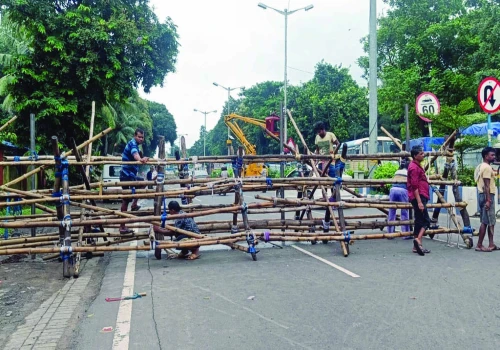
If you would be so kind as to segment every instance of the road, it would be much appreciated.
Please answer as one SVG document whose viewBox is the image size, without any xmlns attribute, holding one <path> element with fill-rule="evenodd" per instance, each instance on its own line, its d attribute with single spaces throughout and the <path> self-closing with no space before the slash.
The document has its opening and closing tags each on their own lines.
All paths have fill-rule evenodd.
<svg viewBox="0 0 500 350">
<path fill-rule="evenodd" d="M 349 258 L 343 258 L 338 243 L 312 245 L 308 243 L 289 244 L 282 248 L 268 245 L 258 253 L 258 261 L 254 262 L 248 254 L 225 247 L 204 248 L 200 259 L 194 261 L 155 259 L 152 252 L 113 253 L 98 262 L 103 274 L 93 274 L 89 300 L 84 308 L 77 309 L 73 315 L 78 321 L 70 325 L 58 347 L 83 350 L 94 349 L 339 349 L 500 349 L 500 311 L 496 301 L 500 285 L 499 253 L 480 254 L 472 250 L 460 249 L 437 240 L 425 240 L 425 246 L 433 252 L 422 258 L 411 252 L 412 242 L 400 239 L 357 242 L 351 246 Z M 104 298 L 130 295 L 134 292 L 147 292 L 146 297 L 130 301 L 106 302 Z M 197 199 L 203 203 L 231 203 L 235 197 L 208 196 Z M 349 209 L 346 215 L 358 215 L 377 211 Z M 205 220 L 229 219 L 231 214 L 211 216 Z M 254 201 L 253 194 L 245 194 L 246 202 Z M 441 215 L 441 224 L 446 223 L 446 216 Z M 107 327 L 112 327 L 111 332 L 102 331 Z M 472 222 L 477 228 L 477 218 Z"/>
</svg>

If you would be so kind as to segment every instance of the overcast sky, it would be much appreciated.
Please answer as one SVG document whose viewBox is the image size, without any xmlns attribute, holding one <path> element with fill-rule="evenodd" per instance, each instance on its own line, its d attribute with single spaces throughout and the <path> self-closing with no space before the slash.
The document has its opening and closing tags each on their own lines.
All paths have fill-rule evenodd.
<svg viewBox="0 0 500 350">
<path fill-rule="evenodd" d="M 166 105 L 176 120 L 178 135 L 185 134 L 188 148 L 199 138 L 200 127 L 204 122 L 204 115 L 192 110 L 219 111 L 207 116 L 207 129 L 211 130 L 215 126 L 227 97 L 227 91 L 212 84 L 216 82 L 226 87 L 248 87 L 267 80 L 282 81 L 284 76 L 284 16 L 270 9 L 264 10 L 257 6 L 260 0 L 179 0 L 175 1 L 151 0 L 151 4 L 159 18 L 171 17 L 178 28 L 180 46 L 176 71 L 168 75 L 163 88 L 153 88 L 150 94 L 141 93 L 143 97 Z M 351 75 L 361 84 L 366 85 L 361 76 L 362 72 L 355 62 L 363 53 L 360 39 L 369 33 L 369 0 L 262 0 L 264 4 L 282 10 L 286 8 L 292 10 L 313 4 L 314 8 L 309 11 L 299 11 L 289 16 L 288 25 L 288 84 L 299 84 L 312 78 L 315 64 L 323 59 L 334 65 L 339 64 L 350 68 Z M 377 0 L 377 12 L 380 16 L 386 8 L 381 0 Z M 232 97 L 238 97 L 235 90 Z"/>
</svg>

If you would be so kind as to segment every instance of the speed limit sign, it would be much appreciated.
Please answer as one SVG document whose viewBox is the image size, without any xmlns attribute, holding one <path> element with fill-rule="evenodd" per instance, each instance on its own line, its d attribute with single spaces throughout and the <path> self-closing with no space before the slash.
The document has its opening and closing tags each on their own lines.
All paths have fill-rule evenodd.
<svg viewBox="0 0 500 350">
<path fill-rule="evenodd" d="M 416 111 L 417 115 L 421 116 L 427 114 L 438 115 L 440 112 L 440 104 L 438 98 L 433 93 L 429 92 L 423 92 L 417 97 L 416 104 Z"/>
</svg>

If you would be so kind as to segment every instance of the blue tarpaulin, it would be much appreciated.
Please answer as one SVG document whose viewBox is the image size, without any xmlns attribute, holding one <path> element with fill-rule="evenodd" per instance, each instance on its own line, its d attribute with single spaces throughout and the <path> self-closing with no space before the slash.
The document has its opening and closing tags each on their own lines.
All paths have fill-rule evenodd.
<svg viewBox="0 0 500 350">
<path fill-rule="evenodd" d="M 422 146 L 424 151 L 432 151 L 432 147 L 433 145 L 436 149 L 436 146 L 441 146 L 444 142 L 445 141 L 444 137 L 423 137 L 419 138 L 410 140 L 410 148 L 407 150 L 410 151 L 412 147 L 417 146 Z"/>
<path fill-rule="evenodd" d="M 463 135 L 486 136 L 488 135 L 488 124 L 486 123 L 481 123 L 479 124 L 475 124 L 468 127 L 462 130 L 461 133 Z M 491 124 L 491 128 L 493 132 L 493 137 L 499 136 L 500 132 L 500 122 L 492 122 Z"/>
</svg>

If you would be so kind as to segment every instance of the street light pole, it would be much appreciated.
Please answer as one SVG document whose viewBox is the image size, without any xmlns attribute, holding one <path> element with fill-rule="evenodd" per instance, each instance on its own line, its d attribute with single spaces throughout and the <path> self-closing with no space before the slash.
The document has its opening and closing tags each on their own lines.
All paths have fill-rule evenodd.
<svg viewBox="0 0 500 350">
<path fill-rule="evenodd" d="M 214 113 L 218 112 L 216 110 L 210 111 L 202 111 L 195 109 L 194 108 L 194 112 L 199 112 L 203 114 L 204 114 L 204 129 L 205 127 L 203 138 L 203 155 L 206 156 L 206 135 L 207 131 L 206 122 L 206 118 L 207 114 Z"/>
<path fill-rule="evenodd" d="M 269 6 L 259 2 L 258 6 L 265 10 L 265 9 L 269 8 L 279 13 L 284 16 L 285 20 L 285 31 L 284 54 L 284 103 L 283 107 L 284 113 L 283 131 L 285 142 L 287 139 L 287 36 L 288 20 L 288 16 L 298 11 L 302 10 L 309 11 L 315 6 L 311 5 L 290 11 L 287 8 L 282 11 Z"/>
<path fill-rule="evenodd" d="M 369 34 L 369 144 L 368 150 L 371 155 L 377 153 L 377 147 L 378 125 L 377 121 L 378 113 L 377 88 L 377 43 L 377 25 L 376 4 L 376 0 L 370 0 Z"/>
<path fill-rule="evenodd" d="M 224 89 L 228 92 L 227 113 L 229 116 L 230 112 L 230 106 L 231 94 L 230 96 L 231 91 L 239 89 L 243 89 L 245 87 L 230 88 L 232 87 L 225 87 L 215 82 L 213 82 L 213 85 Z M 230 140 L 230 129 L 228 125 L 228 136 L 227 140 Z M 229 154 L 229 147 L 228 149 L 228 156 Z"/>
</svg>

